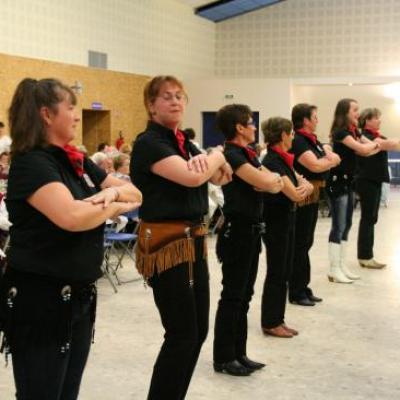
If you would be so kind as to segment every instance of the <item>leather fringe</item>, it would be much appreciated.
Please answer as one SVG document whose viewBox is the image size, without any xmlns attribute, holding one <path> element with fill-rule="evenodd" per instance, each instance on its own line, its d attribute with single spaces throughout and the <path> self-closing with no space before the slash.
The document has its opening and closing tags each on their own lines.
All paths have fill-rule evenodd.
<svg viewBox="0 0 400 400">
<path fill-rule="evenodd" d="M 136 246 L 136 266 L 139 273 L 146 279 L 150 278 L 154 275 L 155 271 L 159 274 L 179 264 L 186 262 L 195 262 L 195 250 L 194 241 L 189 238 L 183 238 L 170 242 L 155 252 L 148 254 L 139 247 L 141 246 Z M 205 253 L 207 250 L 206 246 L 204 246 Z"/>
<path fill-rule="evenodd" d="M 325 181 L 311 180 L 310 182 L 314 187 L 314 189 L 312 193 L 303 200 L 297 203 L 297 207 L 302 207 L 308 205 L 318 203 L 320 198 L 320 192 L 321 188 L 325 187 Z"/>
</svg>

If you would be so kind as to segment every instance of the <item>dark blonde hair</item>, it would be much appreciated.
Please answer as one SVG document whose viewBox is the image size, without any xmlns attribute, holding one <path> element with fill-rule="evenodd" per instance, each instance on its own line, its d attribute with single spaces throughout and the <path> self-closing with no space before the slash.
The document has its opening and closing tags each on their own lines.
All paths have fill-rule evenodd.
<svg viewBox="0 0 400 400">
<path fill-rule="evenodd" d="M 288 119 L 280 117 L 272 117 L 267 120 L 262 122 L 261 127 L 264 137 L 264 141 L 269 145 L 267 146 L 272 146 L 282 141 L 282 133 L 285 132 L 288 134 L 290 134 L 293 128 L 292 122 Z"/>
<path fill-rule="evenodd" d="M 113 158 L 113 164 L 115 171 L 116 171 L 123 166 L 123 165 L 126 160 L 130 160 L 130 156 L 126 154 L 119 154 L 119 155 Z"/>
<path fill-rule="evenodd" d="M 19 83 L 13 96 L 11 104 L 9 108 L 9 119 L 10 135 L 12 140 L 11 149 L 12 155 L 26 152 L 36 147 L 44 147 L 48 145 L 47 135 L 45 125 L 40 113 L 41 107 L 47 107 L 55 113 L 58 111 L 58 104 L 67 98 L 71 104 L 76 105 L 76 96 L 70 88 L 58 80 L 49 78 L 40 80 L 26 78 Z"/>
<path fill-rule="evenodd" d="M 361 113 L 359 119 L 359 126 L 362 130 L 365 127 L 366 121 L 371 119 L 374 118 L 379 118 L 381 115 L 381 111 L 377 108 L 365 108 Z"/>
<path fill-rule="evenodd" d="M 144 89 L 144 105 L 148 114 L 149 119 L 152 119 L 152 115 L 150 111 L 149 106 L 154 103 L 156 99 L 159 94 L 162 87 L 165 83 L 170 83 L 175 85 L 179 87 L 183 92 L 187 99 L 187 95 L 182 82 L 173 76 L 167 75 L 161 75 L 153 78 L 147 83 Z"/>
</svg>

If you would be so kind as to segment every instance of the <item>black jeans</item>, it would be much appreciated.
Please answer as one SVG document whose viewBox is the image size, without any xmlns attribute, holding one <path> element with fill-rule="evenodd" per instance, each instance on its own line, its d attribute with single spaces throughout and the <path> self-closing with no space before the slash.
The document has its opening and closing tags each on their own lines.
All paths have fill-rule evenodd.
<svg viewBox="0 0 400 400">
<path fill-rule="evenodd" d="M 369 259 L 373 258 L 374 234 L 374 225 L 377 223 L 382 189 L 382 184 L 383 183 L 365 179 L 358 179 L 356 182 L 356 190 L 359 195 L 361 208 L 361 216 L 358 233 L 358 259 Z"/>
<path fill-rule="evenodd" d="M 274 328 L 284 323 L 288 282 L 291 274 L 293 262 L 295 235 L 295 225 L 296 211 L 289 211 L 288 207 L 272 206 L 268 205 L 264 211 L 266 226 L 266 232 L 262 239 L 266 245 L 267 261 L 267 272 L 262 297 L 261 324 L 263 328 Z"/>
<path fill-rule="evenodd" d="M 209 277 L 207 261 L 203 257 L 203 247 L 204 239 L 195 239 L 196 251 L 196 261 L 193 265 L 194 286 L 190 288 L 189 281 L 189 265 L 185 263 L 175 266 L 159 275 L 154 275 L 149 282 L 153 290 L 154 300 L 159 311 L 162 323 L 165 330 L 164 341 L 155 364 L 148 396 L 148 400 L 180 400 L 185 398 L 200 352 L 203 343 L 207 337 L 209 318 Z"/>
<path fill-rule="evenodd" d="M 55 285 L 36 277 L 32 278 L 32 274 L 23 274 L 7 271 L 3 284 L 2 298 L 2 307 L 5 312 L 5 330 L 7 341 L 10 346 L 16 390 L 16 399 L 21 400 L 77 400 L 81 381 L 91 345 L 93 328 L 96 297 L 94 286 L 76 289 L 72 285 L 71 298 L 67 303 L 63 302 L 59 285 Z M 17 289 L 16 295 L 12 300 L 12 309 L 7 304 L 9 290 L 13 287 Z M 60 347 L 64 346 L 69 341 L 69 348 L 62 352 Z"/>
<path fill-rule="evenodd" d="M 318 203 L 303 206 L 297 208 L 296 215 L 295 234 L 294 261 L 289 284 L 289 300 L 296 300 L 306 298 L 311 289 L 308 288 L 311 278 L 311 267 L 309 253 L 314 241 L 314 235 L 318 217 Z"/>
<path fill-rule="evenodd" d="M 222 264 L 222 290 L 216 315 L 213 349 L 214 362 L 221 363 L 232 361 L 246 355 L 247 335 L 247 315 L 251 299 L 254 292 L 254 285 L 257 275 L 259 255 L 261 248 L 261 240 L 259 230 L 249 222 L 238 220 L 233 221 L 226 220 L 218 236 L 217 247 L 217 254 Z"/>
</svg>

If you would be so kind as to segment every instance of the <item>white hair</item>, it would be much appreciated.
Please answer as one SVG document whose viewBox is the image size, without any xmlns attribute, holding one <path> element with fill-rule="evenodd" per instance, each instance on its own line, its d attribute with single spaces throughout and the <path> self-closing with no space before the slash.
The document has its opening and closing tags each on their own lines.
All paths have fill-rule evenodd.
<svg viewBox="0 0 400 400">
<path fill-rule="evenodd" d="M 96 165 L 100 165 L 102 162 L 108 158 L 109 158 L 105 153 L 101 152 L 95 152 L 90 158 Z"/>
</svg>

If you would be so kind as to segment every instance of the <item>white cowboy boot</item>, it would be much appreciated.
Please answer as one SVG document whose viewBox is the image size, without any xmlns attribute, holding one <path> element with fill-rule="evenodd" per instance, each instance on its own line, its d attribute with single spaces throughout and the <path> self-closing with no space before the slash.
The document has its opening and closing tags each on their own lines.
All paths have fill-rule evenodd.
<svg viewBox="0 0 400 400">
<path fill-rule="evenodd" d="M 351 271 L 348 267 L 346 261 L 348 242 L 346 241 L 342 241 L 340 245 L 341 253 L 340 257 L 341 263 L 341 267 L 342 271 L 346 277 L 352 280 L 356 280 L 360 279 L 360 276 Z"/>
<path fill-rule="evenodd" d="M 353 280 L 347 278 L 342 271 L 341 266 L 341 256 L 340 258 L 341 253 L 340 244 L 329 242 L 329 252 L 330 270 L 328 276 L 329 282 L 342 283 L 353 283 Z"/>
</svg>

